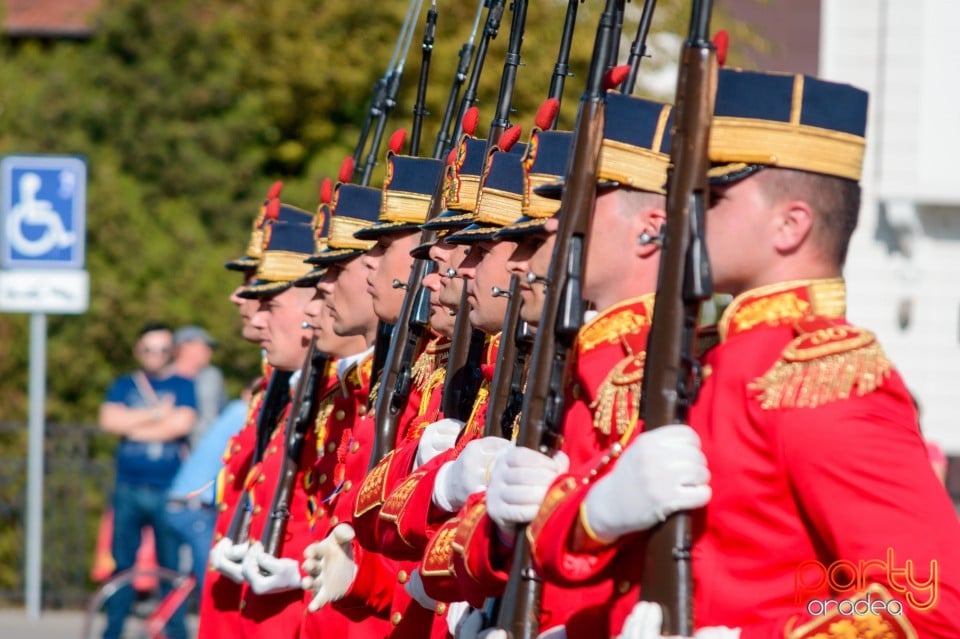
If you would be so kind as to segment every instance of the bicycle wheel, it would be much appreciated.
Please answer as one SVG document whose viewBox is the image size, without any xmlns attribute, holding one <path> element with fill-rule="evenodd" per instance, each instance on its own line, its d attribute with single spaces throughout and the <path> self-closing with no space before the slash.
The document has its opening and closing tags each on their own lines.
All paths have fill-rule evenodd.
<svg viewBox="0 0 960 639">
<path fill-rule="evenodd" d="M 82 639 L 100 639 L 107 625 L 106 607 L 112 598 L 128 596 L 135 583 L 150 581 L 157 584 L 156 589 L 149 591 L 134 590 L 133 601 L 123 627 L 122 639 L 164 639 L 163 624 L 175 611 L 184 608 L 195 584 L 192 575 L 184 574 L 165 568 L 147 569 L 131 568 L 114 576 L 102 585 L 89 599 L 86 609 Z"/>
</svg>

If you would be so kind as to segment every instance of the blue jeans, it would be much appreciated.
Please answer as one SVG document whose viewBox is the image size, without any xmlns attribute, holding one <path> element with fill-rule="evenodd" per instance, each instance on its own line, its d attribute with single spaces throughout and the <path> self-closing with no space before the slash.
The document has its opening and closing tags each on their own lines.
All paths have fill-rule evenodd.
<svg viewBox="0 0 960 639">
<path fill-rule="evenodd" d="M 137 551 L 141 543 L 141 531 L 144 526 L 151 526 L 154 532 L 157 562 L 160 567 L 178 570 L 179 539 L 166 521 L 165 512 L 167 492 L 166 488 L 118 483 L 113 494 L 114 521 L 112 544 L 112 552 L 116 565 L 115 574 L 134 566 Z M 136 596 L 133 586 L 125 586 L 109 598 L 106 606 L 107 624 L 102 639 L 118 639 L 122 634 L 123 625 Z M 185 615 L 187 606 L 182 606 L 169 620 L 164 632 L 171 639 L 186 639 Z M 161 595 L 167 595 L 169 586 L 161 590 Z"/>
<path fill-rule="evenodd" d="M 196 504 L 186 504 L 172 500 L 166 504 L 166 516 L 168 525 L 175 531 L 181 542 L 189 545 L 191 550 L 192 570 L 197 583 L 196 592 L 201 591 L 209 553 L 213 540 L 214 528 L 217 516 L 217 512 L 213 507 Z"/>
</svg>

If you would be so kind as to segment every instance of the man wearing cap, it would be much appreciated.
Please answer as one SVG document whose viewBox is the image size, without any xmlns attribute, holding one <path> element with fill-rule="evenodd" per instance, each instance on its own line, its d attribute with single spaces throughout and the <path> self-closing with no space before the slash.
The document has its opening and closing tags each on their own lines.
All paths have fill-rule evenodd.
<svg viewBox="0 0 960 639">
<path fill-rule="evenodd" d="M 257 444 L 257 425 L 268 385 L 274 371 L 264 359 L 261 379 L 255 384 L 242 427 L 228 442 L 222 454 L 222 465 L 216 480 L 215 506 L 217 511 L 217 518 L 213 528 L 213 546 L 209 554 L 209 569 L 201 589 L 198 635 L 201 639 L 230 638 L 240 636 L 239 606 L 242 582 L 241 563 L 247 548 L 246 543 L 234 544 L 237 540 L 225 539 L 244 490 L 244 481 L 249 471 Z M 255 220 L 245 254 L 226 263 L 224 268 L 241 273 L 243 282 L 230 295 L 230 301 L 237 307 L 241 320 L 241 336 L 251 343 L 260 344 L 261 332 L 250 321 L 257 307 L 257 300 L 241 298 L 239 294 L 255 277 L 262 253 L 263 226 L 282 217 L 298 215 L 298 210 L 282 206 L 278 197 L 283 183 L 277 182 L 271 188 Z"/>
<path fill-rule="evenodd" d="M 210 363 L 216 342 L 208 332 L 199 326 L 189 325 L 177 329 L 174 333 L 174 357 L 171 367 L 175 373 L 194 381 L 198 407 L 198 415 L 190 434 L 190 447 L 195 447 L 211 424 L 226 404 L 227 400 L 222 371 Z"/>
<path fill-rule="evenodd" d="M 289 507 L 290 516 L 278 558 L 267 554 L 261 545 L 272 514 L 271 508 L 285 454 L 285 427 L 291 408 L 289 404 L 275 423 L 266 425 L 271 435 L 259 459 L 251 467 L 245 482 L 251 508 L 249 520 L 249 547 L 242 561 L 243 586 L 240 603 L 241 633 L 247 637 L 270 636 L 296 636 L 303 608 L 298 559 L 310 533 L 304 502 L 313 486 L 305 480 L 304 466 L 298 472 Z M 308 224 L 276 221 L 264 228 L 264 245 L 255 279 L 239 292 L 240 297 L 257 300 L 258 305 L 250 324 L 261 332 L 261 346 L 268 362 L 275 370 L 291 372 L 300 370 L 307 355 L 311 333 L 301 327 L 305 320 L 304 308 L 312 297 L 310 289 L 293 287 L 292 282 L 308 272 L 310 268 L 303 262 L 313 251 L 312 227 Z"/>
<path fill-rule="evenodd" d="M 614 442 L 627 440 L 633 435 L 659 261 L 657 238 L 664 219 L 663 189 L 668 161 L 670 106 L 612 93 L 607 96 L 607 115 L 598 171 L 598 190 L 587 251 L 582 293 L 597 311 L 579 332 L 572 359 L 562 423 L 564 435 L 560 452 L 554 459 L 527 448 L 511 448 L 495 462 L 485 498 L 469 502 L 453 535 L 451 566 L 463 590 L 473 600 L 502 593 L 510 567 L 510 548 L 516 525 L 531 522 L 554 477 L 569 464 L 568 477 L 586 473 L 598 456 Z M 498 233 L 519 243 L 507 267 L 518 277 L 523 319 L 538 323 L 557 223 L 558 203 L 533 190 L 554 182 L 564 173 L 571 134 L 557 131 L 536 131 L 527 160 L 527 214 Z M 551 583 L 545 586 L 540 629 L 564 629 L 568 637 L 609 636 L 611 608 L 619 608 L 621 620 L 636 597 L 623 605 L 624 584 L 566 588 Z M 543 189 L 555 198 L 560 192 L 556 187 Z M 530 531 L 539 539 L 535 525 Z"/>
<path fill-rule="evenodd" d="M 364 550 L 356 541 L 351 519 L 357 489 L 367 470 L 374 439 L 374 423 L 366 414 L 371 381 L 373 345 L 376 338 L 378 320 L 365 284 L 368 272 L 360 259 L 373 242 L 355 238 L 354 233 L 375 224 L 379 213 L 381 196 L 380 190 L 341 182 L 336 190 L 327 246 L 308 260 L 319 267 L 314 273 L 320 278 L 315 286 L 325 309 L 318 311 L 314 302 L 308 307 L 320 316 L 321 335 L 327 332 L 326 325 L 340 338 L 352 336 L 362 340 L 364 350 L 351 356 L 343 373 L 342 393 L 350 396 L 350 404 L 332 412 L 334 419 L 343 421 L 339 443 L 336 447 L 329 430 L 317 439 L 326 438 L 325 451 L 336 455 L 336 465 L 330 478 L 336 491 L 323 506 L 328 519 L 315 529 L 314 538 L 323 538 L 307 546 L 303 553 L 305 601 L 309 611 L 302 619 L 301 634 L 306 637 L 320 637 L 338 634 L 330 631 L 331 617 L 350 620 L 350 636 L 383 636 L 391 628 L 388 619 L 396 568 L 378 554 Z"/>
<path fill-rule="evenodd" d="M 707 245 L 716 289 L 735 296 L 719 321 L 719 344 L 702 358 L 707 377 L 689 417 L 709 463 L 712 498 L 695 520 L 693 560 L 696 636 L 718 639 L 764 637 L 954 637 L 960 602 L 958 524 L 949 500 L 930 472 L 909 394 L 872 334 L 846 322 L 842 268 L 858 212 L 867 95 L 856 88 L 804 76 L 721 70 L 710 142 L 712 196 L 706 220 Z M 629 447 L 608 470 L 589 480 L 579 525 L 592 533 L 591 572 L 602 572 L 639 545 L 633 533 L 659 521 L 666 512 L 657 507 L 647 521 L 610 506 L 612 492 L 657 481 L 642 471 L 645 455 L 633 455 Z M 624 637 L 659 637 L 660 609 L 652 604 L 638 604 L 624 628 Z"/>
</svg>

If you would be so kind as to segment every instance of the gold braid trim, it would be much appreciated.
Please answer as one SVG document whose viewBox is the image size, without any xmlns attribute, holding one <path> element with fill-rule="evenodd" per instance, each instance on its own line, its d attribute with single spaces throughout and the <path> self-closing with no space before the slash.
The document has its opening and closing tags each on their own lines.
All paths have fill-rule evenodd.
<svg viewBox="0 0 960 639">
<path fill-rule="evenodd" d="M 449 349 L 444 349 L 436 352 L 432 352 L 428 349 L 423 352 L 420 357 L 418 357 L 411 370 L 412 379 L 414 386 L 425 394 L 428 382 L 432 382 L 435 371 L 439 368 L 445 368 L 449 353 Z"/>
<path fill-rule="evenodd" d="M 445 381 L 446 368 L 442 366 L 432 373 L 424 385 L 422 391 L 422 395 L 420 405 L 418 411 L 418 415 L 425 415 L 428 409 L 433 391 L 438 387 L 443 385 Z"/>
<path fill-rule="evenodd" d="M 814 408 L 841 399 L 848 399 L 853 391 L 860 397 L 877 389 L 890 374 L 893 367 L 872 333 L 850 326 L 833 326 L 802 335 L 789 343 L 774 366 L 763 376 L 750 383 L 749 389 L 756 393 L 763 409 L 794 408 Z"/>
<path fill-rule="evenodd" d="M 622 435 L 628 428 L 638 412 L 640 401 L 645 359 L 646 355 L 645 351 L 626 357 L 617 364 L 599 386 L 597 396 L 590 405 L 594 418 L 594 427 L 605 435 L 610 435 L 615 428 L 617 435 Z"/>
<path fill-rule="evenodd" d="M 318 452 L 322 453 L 326 444 L 328 433 L 328 425 L 329 418 L 333 411 L 335 398 L 333 393 L 328 393 L 321 401 L 315 422 L 316 442 L 316 447 Z"/>
</svg>

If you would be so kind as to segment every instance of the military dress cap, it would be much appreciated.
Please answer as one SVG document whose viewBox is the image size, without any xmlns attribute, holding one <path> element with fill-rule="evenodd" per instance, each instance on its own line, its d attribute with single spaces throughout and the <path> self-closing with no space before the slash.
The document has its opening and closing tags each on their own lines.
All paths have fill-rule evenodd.
<svg viewBox="0 0 960 639">
<path fill-rule="evenodd" d="M 461 229 L 469 225 L 475 208 L 486 160 L 487 141 L 473 136 L 479 116 L 479 110 L 475 107 L 471 107 L 463 118 L 463 127 L 464 133 L 452 155 L 454 161 L 448 165 L 445 177 L 445 211 L 422 226 L 427 230 L 442 230 Z"/>
<path fill-rule="evenodd" d="M 387 234 L 403 232 L 418 231 L 426 220 L 444 163 L 438 159 L 415 157 L 400 154 L 405 137 L 405 130 L 400 130 L 391 137 L 389 150 L 387 156 L 387 170 L 382 192 L 380 212 L 376 223 L 355 233 L 357 239 L 376 239 Z"/>
<path fill-rule="evenodd" d="M 603 138 L 601 144 L 597 182 L 598 188 L 625 187 L 664 195 L 669 162 L 669 151 L 671 139 L 672 109 L 670 105 L 608 91 L 606 98 Z M 564 180 L 537 187 L 535 193 L 546 197 L 561 198 Z"/>
<path fill-rule="evenodd" d="M 512 240 L 541 232 L 547 220 L 559 211 L 561 202 L 557 199 L 544 197 L 534 192 L 537 187 L 556 182 L 564 177 L 572 145 L 572 132 L 550 130 L 560 105 L 556 98 L 550 98 L 541 105 L 535 117 L 535 125 L 523 160 L 524 176 L 524 189 L 522 205 L 522 216 L 498 231 L 494 239 Z"/>
<path fill-rule="evenodd" d="M 515 126 L 504 132 L 499 143 L 489 154 L 476 206 L 470 225 L 447 236 L 444 241 L 455 244 L 469 244 L 492 239 L 494 235 L 506 225 L 515 221 L 522 213 L 524 183 L 523 156 L 510 152 L 521 132 L 521 127 Z"/>
<path fill-rule="evenodd" d="M 311 217 L 309 213 L 298 208 L 281 203 L 279 198 L 283 185 L 282 181 L 277 181 L 271 187 L 266 198 L 261 206 L 258 216 L 253 221 L 251 234 L 245 254 L 224 264 L 225 268 L 236 271 L 247 272 L 255 271 L 258 265 L 263 245 L 263 227 L 267 224 L 277 220 L 298 223 L 309 223 Z"/>
<path fill-rule="evenodd" d="M 361 254 L 374 246 L 375 242 L 356 238 L 354 234 L 358 231 L 373 225 L 378 219 L 381 202 L 381 189 L 346 183 L 352 171 L 352 158 L 348 157 L 341 166 L 340 175 L 341 180 L 335 188 L 332 205 L 332 211 L 326 248 L 305 260 L 310 264 L 327 265 L 346 260 Z"/>
<path fill-rule="evenodd" d="M 274 295 L 288 289 L 294 281 L 306 275 L 311 267 L 303 261 L 310 256 L 314 248 L 313 228 L 311 224 L 276 221 L 264 226 L 263 235 L 264 243 L 260 260 L 254 280 L 238 292 L 239 297 L 252 299 Z"/>
<path fill-rule="evenodd" d="M 314 251 L 312 256 L 304 261 L 309 264 L 311 257 L 321 254 L 327 247 L 331 215 L 331 210 L 333 194 L 333 184 L 329 178 L 325 178 L 321 184 L 320 193 L 320 201 L 317 211 L 312 220 L 312 225 L 314 241 Z M 299 287 L 312 287 L 316 285 L 326 272 L 327 268 L 323 266 L 315 266 L 302 277 L 294 281 L 293 285 Z"/>
<path fill-rule="evenodd" d="M 713 166 L 710 172 L 711 183 L 728 183 L 745 177 L 765 167 L 789 168 L 858 181 L 861 176 L 864 152 L 868 96 L 866 92 L 850 85 L 830 82 L 799 74 L 781 74 L 725 69 L 720 69 L 713 120 L 711 126 L 709 156 Z"/>
</svg>

